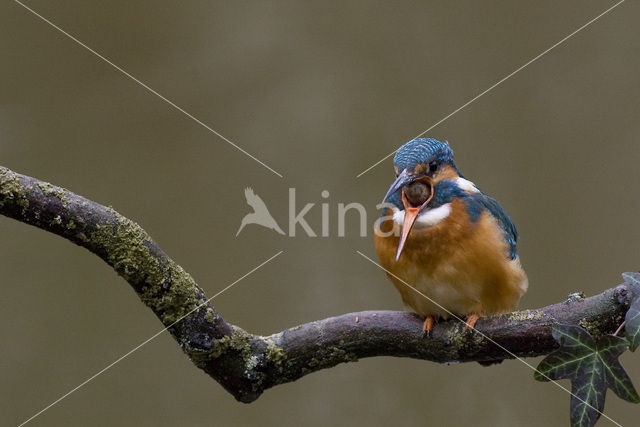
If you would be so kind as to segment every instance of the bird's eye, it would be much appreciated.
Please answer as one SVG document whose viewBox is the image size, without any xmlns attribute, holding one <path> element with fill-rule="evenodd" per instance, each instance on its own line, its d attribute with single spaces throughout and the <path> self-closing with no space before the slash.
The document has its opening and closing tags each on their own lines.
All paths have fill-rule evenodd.
<svg viewBox="0 0 640 427">
<path fill-rule="evenodd" d="M 432 172 L 436 170 L 438 166 L 438 165 L 437 161 L 432 161 L 429 165 L 429 171 Z"/>
</svg>

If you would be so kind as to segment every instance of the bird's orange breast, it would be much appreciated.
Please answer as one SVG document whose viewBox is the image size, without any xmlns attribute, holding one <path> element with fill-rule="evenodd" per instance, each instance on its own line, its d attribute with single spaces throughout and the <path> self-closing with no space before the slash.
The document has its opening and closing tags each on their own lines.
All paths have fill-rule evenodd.
<svg viewBox="0 0 640 427">
<path fill-rule="evenodd" d="M 436 225 L 429 227 L 412 229 L 399 259 L 395 260 L 398 243 L 400 226 L 390 218 L 380 224 L 380 231 L 387 232 L 394 230 L 398 233 L 384 238 L 377 232 L 375 236 L 375 247 L 382 266 L 393 274 L 387 274 L 400 293 L 404 303 L 421 315 L 433 315 L 448 318 L 451 313 L 462 316 L 472 313 L 486 315 L 512 311 L 527 288 L 527 279 L 518 259 L 512 260 L 508 257 L 507 245 L 502 231 L 494 217 L 485 211 L 475 222 L 471 221 L 464 202 L 456 198 L 451 204 L 450 214 Z"/>
</svg>

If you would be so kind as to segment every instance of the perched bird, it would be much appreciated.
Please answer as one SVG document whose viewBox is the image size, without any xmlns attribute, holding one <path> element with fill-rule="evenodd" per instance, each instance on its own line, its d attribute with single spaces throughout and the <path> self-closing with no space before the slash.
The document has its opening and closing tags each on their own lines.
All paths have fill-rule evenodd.
<svg viewBox="0 0 640 427">
<path fill-rule="evenodd" d="M 276 231 L 280 234 L 285 234 L 274 219 L 269 212 L 267 207 L 263 200 L 256 194 L 254 192 L 252 188 L 246 188 L 244 192 L 247 204 L 253 208 L 254 212 L 248 214 L 243 217 L 241 224 L 236 234 L 236 238 L 244 227 L 249 224 L 257 224 Z"/>
<path fill-rule="evenodd" d="M 403 145 L 395 154 L 394 163 L 396 178 L 384 198 L 391 206 L 385 210 L 375 234 L 375 248 L 381 264 L 399 292 L 405 304 L 420 315 L 426 316 L 422 330 L 429 335 L 435 321 L 455 315 L 465 317 L 467 328 L 473 328 L 479 317 L 513 311 L 529 284 L 516 252 L 517 231 L 511 219 L 497 201 L 480 191 L 474 184 L 461 175 L 454 161 L 453 153 L 448 143 L 429 138 L 417 138 Z M 409 287 L 403 281 L 425 294 L 427 298 Z"/>
</svg>

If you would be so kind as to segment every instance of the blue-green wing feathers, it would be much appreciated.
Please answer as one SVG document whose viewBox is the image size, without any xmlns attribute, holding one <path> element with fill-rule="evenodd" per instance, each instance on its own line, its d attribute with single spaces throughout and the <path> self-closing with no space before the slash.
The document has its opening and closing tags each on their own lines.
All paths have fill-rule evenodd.
<svg viewBox="0 0 640 427">
<path fill-rule="evenodd" d="M 486 209 L 496 220 L 504 233 L 504 237 L 508 244 L 509 257 L 514 260 L 517 256 L 517 250 L 516 245 L 518 238 L 518 233 L 516 227 L 507 213 L 497 201 L 488 195 L 481 193 L 470 195 L 469 199 L 471 203 L 468 204 L 469 212 L 471 216 L 472 220 L 477 220 L 482 210 Z"/>
</svg>

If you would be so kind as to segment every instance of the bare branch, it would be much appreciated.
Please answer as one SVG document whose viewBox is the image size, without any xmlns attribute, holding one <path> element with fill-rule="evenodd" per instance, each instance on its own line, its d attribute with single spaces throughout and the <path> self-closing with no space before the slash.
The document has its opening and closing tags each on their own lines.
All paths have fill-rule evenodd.
<svg viewBox="0 0 640 427">
<path fill-rule="evenodd" d="M 409 357 L 443 363 L 476 361 L 485 363 L 510 358 L 503 350 L 479 334 L 467 330 L 456 321 L 442 322 L 435 326 L 432 337 L 424 338 L 421 331 L 422 319 L 411 313 L 391 311 L 369 311 L 346 314 L 297 326 L 267 337 L 251 334 L 225 321 L 207 301 L 205 294 L 190 275 L 165 254 L 140 226 L 113 210 L 64 189 L 0 167 L 0 214 L 59 235 L 91 251 L 105 261 L 127 281 L 145 304 L 156 314 L 195 365 L 207 372 L 238 400 L 247 403 L 256 400 L 265 390 L 278 384 L 294 381 L 309 373 L 366 357 L 381 356 Z M 633 295 L 630 286 L 623 284 L 590 298 L 575 296 L 564 302 L 533 310 L 527 310 L 479 320 L 475 328 L 519 357 L 545 355 L 558 347 L 551 335 L 551 325 L 559 323 L 585 326 L 594 335 L 612 333 L 622 322 Z M 173 323 L 191 311 L 183 320 Z"/>
</svg>

